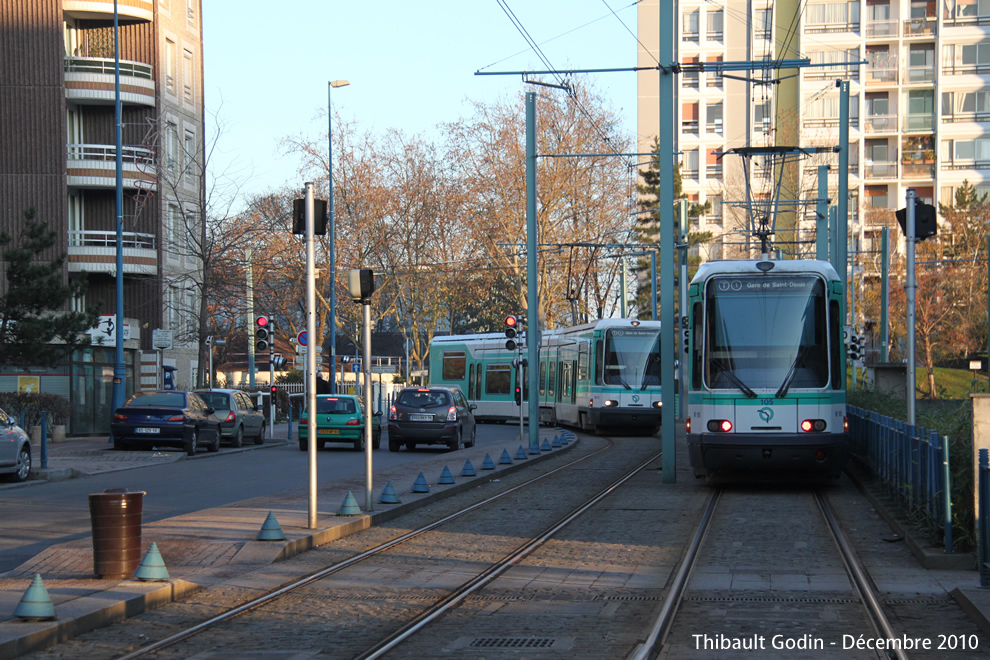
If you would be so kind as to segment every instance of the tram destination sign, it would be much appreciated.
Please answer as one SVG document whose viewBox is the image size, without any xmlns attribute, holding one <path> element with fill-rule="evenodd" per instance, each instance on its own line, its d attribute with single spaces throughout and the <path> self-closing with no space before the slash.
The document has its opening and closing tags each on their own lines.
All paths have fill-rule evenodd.
<svg viewBox="0 0 990 660">
<path fill-rule="evenodd" d="M 742 276 L 740 277 L 720 277 L 713 280 L 714 291 L 719 295 L 764 295 L 768 293 L 795 294 L 811 294 L 816 284 L 821 283 L 818 278 L 811 276 Z"/>
</svg>

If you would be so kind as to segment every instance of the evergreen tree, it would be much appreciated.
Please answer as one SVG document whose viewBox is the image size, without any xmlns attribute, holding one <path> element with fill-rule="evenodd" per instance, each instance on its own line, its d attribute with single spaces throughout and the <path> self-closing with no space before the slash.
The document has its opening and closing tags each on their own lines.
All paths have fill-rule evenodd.
<svg viewBox="0 0 990 660">
<path fill-rule="evenodd" d="M 659 201 L 661 179 L 659 156 L 654 156 L 648 166 L 641 171 L 641 182 L 637 184 L 639 213 L 637 217 L 637 224 L 633 234 L 635 241 L 641 244 L 658 244 L 660 240 L 660 216 Z M 652 307 L 649 258 L 641 257 L 633 269 L 637 279 L 635 298 L 629 302 L 639 310 L 639 318 L 647 318 Z M 675 163 L 673 173 L 673 195 L 675 202 L 687 196 L 683 193 L 680 163 Z M 704 204 L 688 203 L 688 221 L 697 219 L 700 215 L 711 212 L 711 203 L 707 200 Z M 710 242 L 713 237 L 711 232 L 688 232 L 688 242 L 691 246 Z M 689 259 L 689 278 L 697 269 L 699 258 L 695 257 Z M 655 138 L 650 150 L 655 154 L 659 153 L 659 140 Z M 678 220 L 675 215 L 675 231 Z"/>
<path fill-rule="evenodd" d="M 98 314 L 94 308 L 86 312 L 64 311 L 67 303 L 75 296 L 82 296 L 86 288 L 86 279 L 71 279 L 67 284 L 64 280 L 63 269 L 66 258 L 64 254 L 50 260 L 41 260 L 40 256 L 57 244 L 57 233 L 49 229 L 46 222 L 37 219 L 37 212 L 33 207 L 24 212 L 24 224 L 18 247 L 12 247 L 13 238 L 5 232 L 0 232 L 0 246 L 6 265 L 6 290 L 0 298 L 0 365 L 14 365 L 52 367 L 68 357 L 73 349 L 90 344 L 90 338 L 85 332 L 97 324 Z"/>
</svg>

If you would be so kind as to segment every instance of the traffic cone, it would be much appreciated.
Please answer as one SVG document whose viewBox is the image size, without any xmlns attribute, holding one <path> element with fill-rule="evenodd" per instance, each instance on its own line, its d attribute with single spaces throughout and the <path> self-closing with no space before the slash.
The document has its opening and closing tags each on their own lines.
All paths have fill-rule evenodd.
<svg viewBox="0 0 990 660">
<path fill-rule="evenodd" d="M 40 575 L 36 574 L 12 615 L 23 620 L 50 620 L 56 618 L 55 610 L 49 595 Z"/>
<path fill-rule="evenodd" d="M 392 485 L 392 481 L 388 481 L 383 491 L 380 499 L 380 503 L 391 504 L 400 504 L 401 501 Z"/>
<path fill-rule="evenodd" d="M 536 455 L 540 454 L 540 449 L 538 445 L 539 444 L 533 444 L 529 449 L 529 454 L 532 455 Z"/>
<path fill-rule="evenodd" d="M 411 492 L 416 493 L 426 493 L 430 492 L 429 487 L 422 472 L 420 472 L 412 487 Z"/>
<path fill-rule="evenodd" d="M 551 445 L 552 448 L 558 448 L 562 447 L 561 441 L 558 435 L 555 434 L 552 442 Z"/>
<path fill-rule="evenodd" d="M 525 451 L 522 445 L 520 445 L 517 451 L 515 456 L 515 460 L 526 460 L 527 456 Z"/>
<path fill-rule="evenodd" d="M 470 460 L 471 459 L 467 459 L 463 468 L 462 469 L 461 476 L 469 477 L 477 474 Z"/>
<path fill-rule="evenodd" d="M 156 542 L 153 542 L 134 573 L 134 578 L 141 581 L 163 581 L 169 579 L 169 574 L 166 567 Z"/>
<path fill-rule="evenodd" d="M 504 449 L 499 461 L 499 464 L 512 464 L 512 459 L 509 455 L 506 449 Z"/>
<path fill-rule="evenodd" d="M 286 538 L 277 520 L 272 511 L 270 511 L 259 532 L 256 540 L 267 541 L 280 541 Z"/>
<path fill-rule="evenodd" d="M 552 448 L 548 439 L 544 438 L 543 444 L 542 445 L 540 449 L 544 452 L 548 452 L 552 450 Z"/>
<path fill-rule="evenodd" d="M 342 504 L 336 515 L 339 516 L 358 516 L 363 514 L 355 499 L 351 491 L 349 490 L 346 495 Z"/>
<path fill-rule="evenodd" d="M 486 455 L 481 467 L 482 470 L 493 470 L 497 468 L 494 462 L 491 458 L 489 454 L 486 453 Z"/>
<path fill-rule="evenodd" d="M 439 486 L 440 485 L 449 485 L 455 483 L 454 477 L 450 471 L 448 466 L 445 465 L 439 478 L 437 482 Z"/>
</svg>

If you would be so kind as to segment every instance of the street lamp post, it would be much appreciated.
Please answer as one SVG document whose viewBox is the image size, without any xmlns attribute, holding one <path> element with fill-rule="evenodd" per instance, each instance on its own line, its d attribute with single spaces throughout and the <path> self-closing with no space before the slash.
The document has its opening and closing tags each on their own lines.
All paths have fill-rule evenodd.
<svg viewBox="0 0 990 660">
<path fill-rule="evenodd" d="M 330 349 L 331 380 L 330 385 L 332 394 L 336 394 L 336 380 L 334 376 L 336 364 L 336 342 L 335 319 L 336 292 L 335 263 L 335 233 L 332 156 L 332 118 L 331 89 L 350 85 L 349 81 L 345 80 L 328 81 L 328 217 L 330 290 L 329 313 Z"/>
</svg>

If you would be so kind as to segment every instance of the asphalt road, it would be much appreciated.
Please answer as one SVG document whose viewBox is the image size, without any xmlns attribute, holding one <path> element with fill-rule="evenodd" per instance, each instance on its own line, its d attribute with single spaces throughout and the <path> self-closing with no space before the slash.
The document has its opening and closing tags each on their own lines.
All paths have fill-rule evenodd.
<svg viewBox="0 0 990 660">
<path fill-rule="evenodd" d="M 114 487 L 146 492 L 143 502 L 143 522 L 150 522 L 217 506 L 306 486 L 308 482 L 308 458 L 295 441 L 286 445 L 265 447 L 254 451 L 232 452 L 225 447 L 218 454 L 200 453 L 193 459 L 1 491 L 0 496 L 0 573 L 13 569 L 53 544 L 91 536 L 88 495 Z M 320 482 L 365 472 L 365 455 L 343 446 L 329 445 L 318 454 L 318 478 Z M 421 458 L 428 453 L 441 453 L 447 450 L 439 445 L 418 448 L 413 452 L 389 453 L 385 433 L 381 448 L 373 453 L 374 466 L 386 467 Z M 477 446 L 503 441 L 519 434 L 519 425 L 478 424 Z"/>
</svg>

